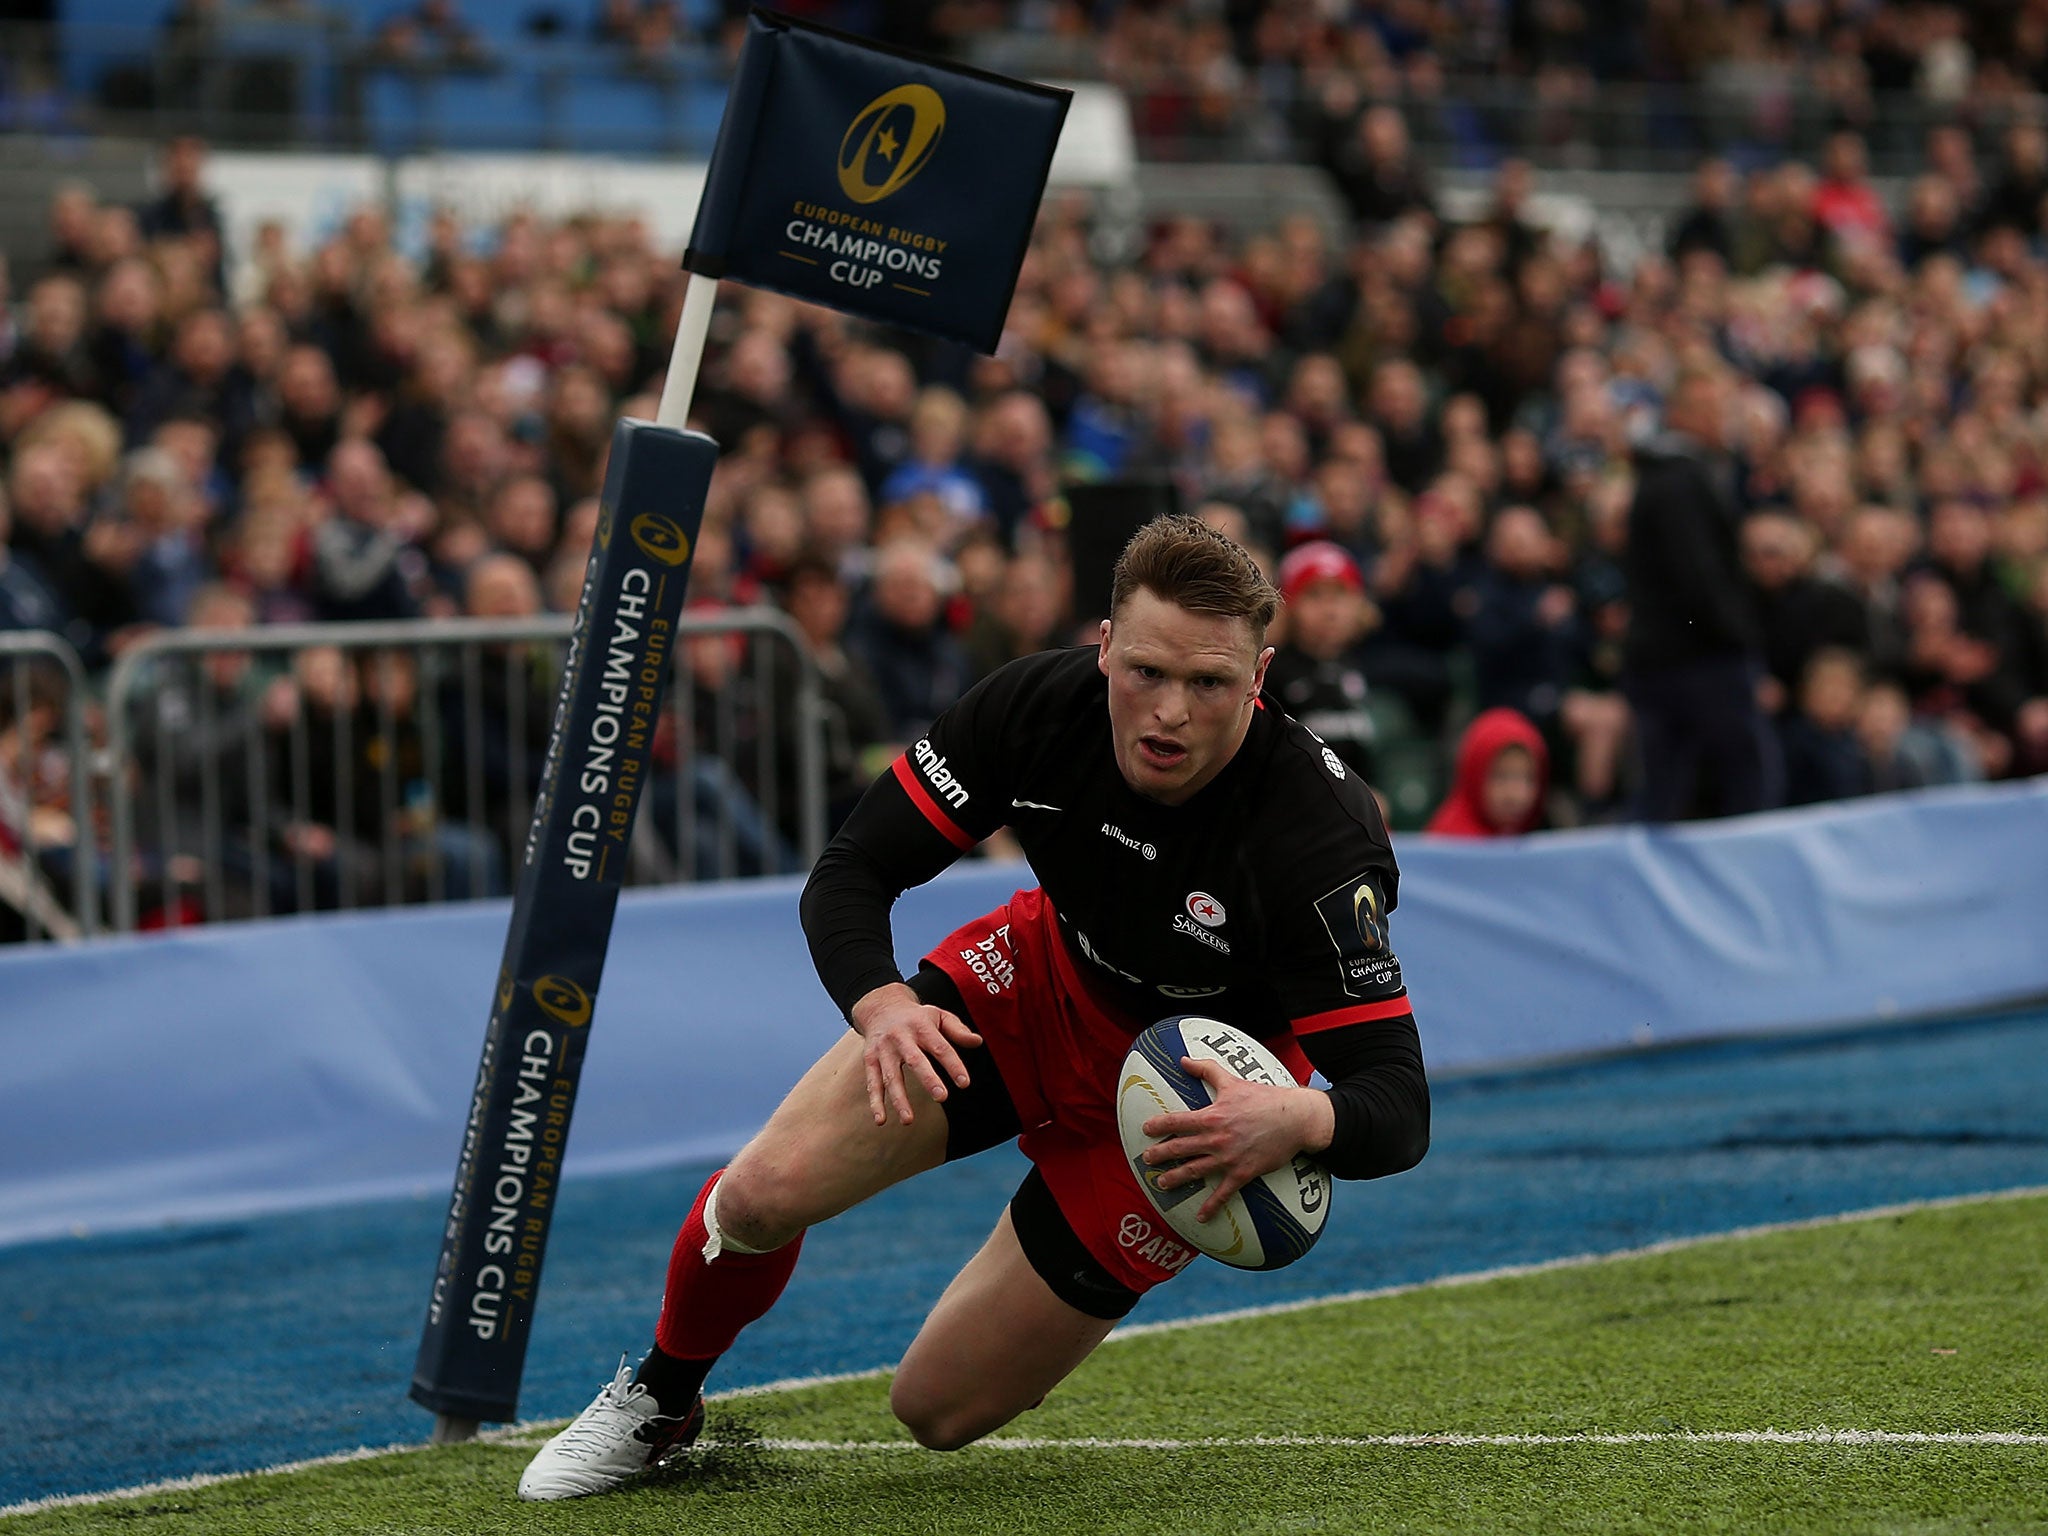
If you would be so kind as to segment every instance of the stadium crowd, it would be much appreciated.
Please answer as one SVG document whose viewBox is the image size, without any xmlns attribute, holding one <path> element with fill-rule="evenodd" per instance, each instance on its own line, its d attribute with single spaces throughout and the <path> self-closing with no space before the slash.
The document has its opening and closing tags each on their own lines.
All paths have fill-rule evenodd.
<svg viewBox="0 0 2048 1536">
<path fill-rule="evenodd" d="M 2048 770 L 2048 135 L 2024 123 L 1990 146 L 1953 127 L 1932 134 L 1903 208 L 1875 194 L 1855 132 L 1833 135 L 1818 166 L 1703 164 L 1668 249 L 1621 271 L 1531 222 L 1527 168 L 1505 164 L 1482 218 L 1447 221 L 1393 118 L 1360 107 L 1358 136 L 1378 157 L 1346 190 L 1355 226 L 1340 239 L 1306 216 L 1241 232 L 1170 218 L 1125 266 L 1097 261 L 1086 201 L 1048 202 L 995 356 L 874 329 L 761 291 L 723 292 L 693 419 L 723 445 L 692 578 L 693 605 L 779 604 L 805 633 L 827 680 L 832 817 L 963 688 L 1013 656 L 1077 638 L 1065 484 L 1163 478 L 1191 510 L 1252 546 L 1288 598 L 1268 690 L 1375 782 L 1408 773 L 1443 830 L 1485 834 L 1630 816 L 1648 788 L 1631 745 L 1631 602 L 1694 604 L 1752 676 L 1772 766 L 1768 799 L 1794 803 Z M 558 612 L 574 606 L 616 416 L 651 416 L 684 279 L 633 219 L 513 217 L 487 230 L 436 217 L 419 251 L 399 251 L 384 213 L 366 206 L 304 251 L 272 226 L 229 262 L 198 142 L 167 149 L 158 199 L 130 209 L 67 185 L 51 203 L 48 250 L 13 253 L 26 280 L 0 316 L 0 628 L 55 630 L 97 671 L 153 627 Z M 1712 549 L 1673 574 L 1630 561 L 1631 533 L 1668 514 L 1635 488 L 1689 388 L 1715 418 L 1675 446 L 1707 469 Z M 94 833 L 67 822 L 52 711 L 0 701 L 0 851 L 40 814 L 47 844 Z M 220 701 L 275 725 L 297 708 L 388 712 L 412 685 L 315 653 L 285 679 L 219 667 Z M 466 814 L 459 770 L 409 805 L 405 836 L 438 839 Z M 755 867 L 780 867 L 797 814 L 787 784 L 762 811 Z M 693 647 L 689 665 L 707 697 L 741 688 L 746 672 L 723 643 Z M 335 859 L 332 828 L 316 818 L 261 835 Z M 499 888 L 511 849 L 455 848 L 481 890 Z M 537 670 L 520 716 L 543 739 L 551 679 Z M 1679 815 L 1716 807 L 1712 781 L 1680 788 Z M 1396 799 L 1397 825 L 1421 821 L 1414 794 Z"/>
</svg>

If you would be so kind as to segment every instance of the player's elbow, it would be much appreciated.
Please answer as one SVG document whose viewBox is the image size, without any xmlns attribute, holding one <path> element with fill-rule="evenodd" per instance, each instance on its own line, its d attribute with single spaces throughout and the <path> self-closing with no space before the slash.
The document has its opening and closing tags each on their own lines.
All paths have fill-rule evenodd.
<svg viewBox="0 0 2048 1536">
<path fill-rule="evenodd" d="M 1426 1155 L 1430 1145 L 1430 1130 L 1426 1111 L 1419 1122 L 1405 1129 L 1407 1133 L 1397 1138 L 1390 1150 L 1389 1165 L 1385 1171 L 1390 1174 L 1405 1172 L 1419 1165 Z"/>
<path fill-rule="evenodd" d="M 1390 1139 L 1388 1173 L 1405 1172 L 1419 1165 L 1429 1151 L 1431 1126 L 1431 1106 L 1427 1082 L 1418 1072 L 1406 1113 L 1399 1118 Z"/>
<path fill-rule="evenodd" d="M 1405 1112 L 1390 1117 L 1383 1122 L 1368 1177 L 1385 1177 L 1411 1170 L 1423 1160 L 1430 1146 L 1430 1111 L 1425 1089 L 1418 1101 L 1405 1106 Z"/>
<path fill-rule="evenodd" d="M 1423 1160 L 1430 1146 L 1430 1097 L 1419 1059 L 1410 1066 L 1342 1077 L 1332 1089 L 1332 1099 L 1338 1099 L 1340 1133 L 1318 1158 L 1333 1177 L 1345 1180 L 1377 1179 L 1411 1170 Z"/>
<path fill-rule="evenodd" d="M 1327 1171 L 1334 1177 L 1345 1180 L 1366 1180 L 1382 1178 L 1408 1171 L 1418 1165 L 1426 1155 L 1430 1142 L 1427 1113 L 1418 1120 L 1384 1121 L 1377 1125 L 1369 1141 L 1341 1154 L 1334 1152 L 1324 1154 L 1321 1159 Z"/>
</svg>

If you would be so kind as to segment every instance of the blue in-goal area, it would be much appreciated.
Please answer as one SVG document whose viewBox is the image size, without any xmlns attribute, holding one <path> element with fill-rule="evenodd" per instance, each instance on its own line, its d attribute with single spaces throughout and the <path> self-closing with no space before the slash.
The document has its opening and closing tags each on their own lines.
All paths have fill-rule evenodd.
<svg viewBox="0 0 2048 1536">
<path fill-rule="evenodd" d="M 1437 1084 L 1433 1151 L 1419 1170 L 1387 1181 L 1339 1186 L 1327 1235 L 1303 1262 L 1273 1274 L 1244 1274 L 1201 1261 L 1145 1301 L 1133 1321 L 1197 1315 L 1901 1202 L 2048 1183 L 2048 1010 L 2020 1014 L 1676 1049 Z M 0 1503 L 269 1465 L 373 1444 L 424 1440 L 431 1421 L 405 1398 L 445 1201 L 438 1188 L 416 1199 L 0 1250 Z M 943 1286 L 979 1243 L 1023 1172 L 1022 1159 L 1006 1149 L 924 1176 L 813 1232 L 786 1298 L 722 1363 L 715 1387 L 882 1366 L 896 1359 Z M 570 1183 L 558 1208 L 521 1403 L 525 1417 L 569 1416 L 587 1402 L 623 1351 L 641 1352 L 649 1341 L 671 1240 L 707 1170 L 695 1167 Z"/>
</svg>

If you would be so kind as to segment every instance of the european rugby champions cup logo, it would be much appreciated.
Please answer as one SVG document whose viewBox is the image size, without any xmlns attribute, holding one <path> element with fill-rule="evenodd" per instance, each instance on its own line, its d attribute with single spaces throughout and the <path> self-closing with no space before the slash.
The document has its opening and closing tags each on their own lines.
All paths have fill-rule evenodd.
<svg viewBox="0 0 2048 1536">
<path fill-rule="evenodd" d="M 1380 908 L 1379 897 L 1370 882 L 1361 881 L 1352 893 L 1353 918 L 1367 955 L 1383 953 L 1387 947 L 1386 924 Z"/>
<path fill-rule="evenodd" d="M 904 188 L 928 164 L 946 125 L 946 111 L 942 98 L 929 86 L 905 83 L 873 99 L 854 117 L 840 143 L 837 168 L 840 188 L 849 198 L 863 206 L 879 202 Z"/>
<path fill-rule="evenodd" d="M 1372 880 L 1362 874 L 1318 898 L 1313 905 L 1336 952 L 1346 994 L 1357 998 L 1389 993 L 1399 987 L 1399 968 L 1392 958 L 1383 903 Z"/>
<path fill-rule="evenodd" d="M 675 520 L 659 513 L 643 513 L 632 519 L 628 529 L 636 545 L 650 558 L 668 567 L 678 567 L 689 558 L 690 543 L 686 533 Z"/>
<path fill-rule="evenodd" d="M 546 1014 L 565 1026 L 575 1028 L 587 1025 L 591 1018 L 593 1001 L 588 992 L 570 978 L 555 974 L 541 976 L 532 985 L 532 995 L 535 1003 Z"/>
</svg>

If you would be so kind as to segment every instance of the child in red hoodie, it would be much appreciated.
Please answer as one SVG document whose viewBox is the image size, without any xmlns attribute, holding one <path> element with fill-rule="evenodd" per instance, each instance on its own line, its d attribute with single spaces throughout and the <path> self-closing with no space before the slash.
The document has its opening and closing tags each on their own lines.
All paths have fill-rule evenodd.
<svg viewBox="0 0 2048 1536">
<path fill-rule="evenodd" d="M 1425 831 L 1458 837 L 1494 837 L 1519 835 L 1534 829 L 1542 819 L 1548 768 L 1547 748 L 1539 731 L 1523 714 L 1509 708 L 1494 708 L 1479 714 L 1465 731 L 1458 750 L 1453 787 L 1426 825 Z"/>
</svg>

